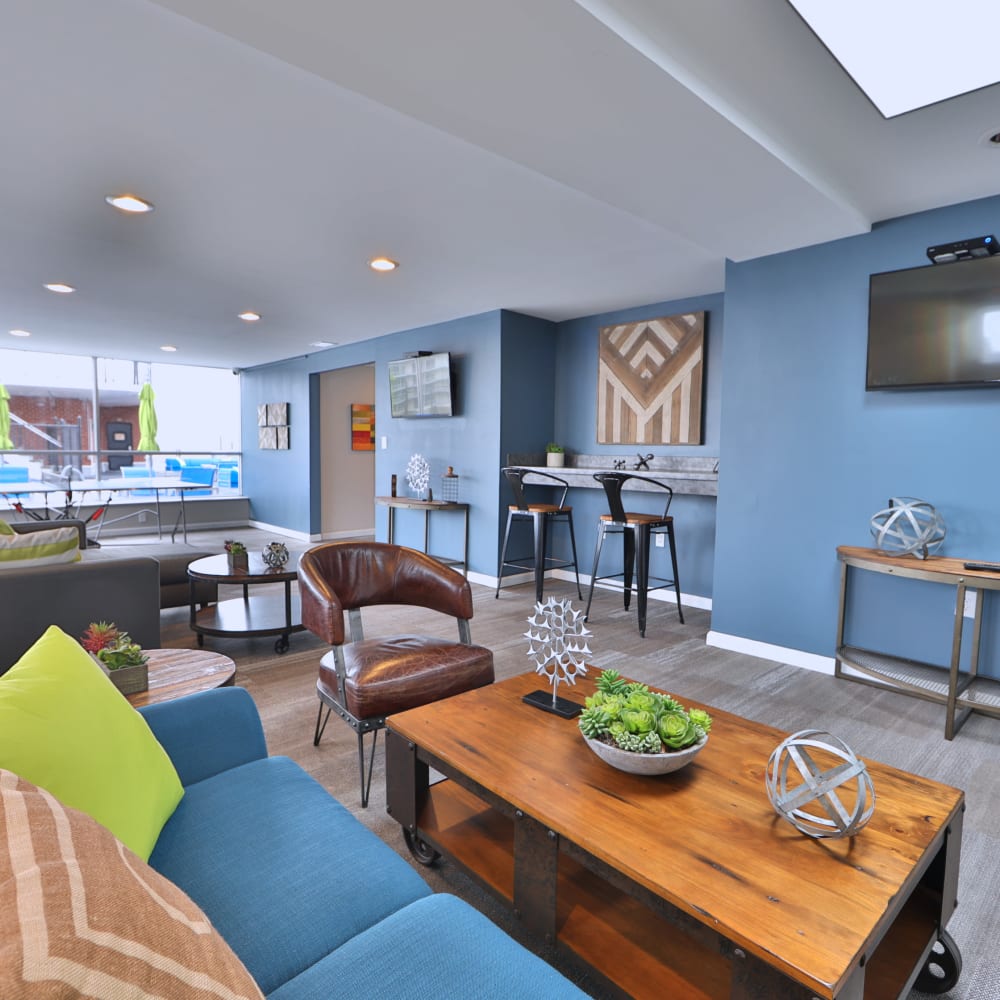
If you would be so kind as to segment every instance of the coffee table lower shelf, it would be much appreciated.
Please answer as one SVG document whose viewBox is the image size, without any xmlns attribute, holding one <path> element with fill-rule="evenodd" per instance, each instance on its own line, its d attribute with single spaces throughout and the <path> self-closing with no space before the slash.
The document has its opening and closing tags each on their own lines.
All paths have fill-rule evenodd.
<svg viewBox="0 0 1000 1000">
<path fill-rule="evenodd" d="M 556 865 L 554 940 L 546 940 L 576 964 L 596 972 L 612 991 L 633 998 L 682 996 L 689 1000 L 730 1000 L 735 975 L 740 977 L 744 963 L 733 959 L 730 943 L 674 907 L 563 840 Z M 432 784 L 418 817 L 416 836 L 447 858 L 530 926 L 533 917 L 515 909 L 515 816 L 504 814 L 452 779 Z M 936 917 L 941 908 L 940 894 L 919 887 L 906 903 L 867 964 L 862 1000 L 904 997 L 938 937 Z M 777 974 L 774 981 L 782 997 L 810 997 L 814 993 Z"/>
<path fill-rule="evenodd" d="M 289 613 L 283 594 L 256 591 L 248 597 L 225 600 L 194 611 L 189 625 L 197 633 L 199 647 L 203 642 L 203 636 L 236 637 L 279 636 L 275 648 L 278 653 L 284 653 L 288 648 L 290 634 L 303 631 L 305 626 L 301 624 L 301 609 L 298 594 L 292 595 Z"/>
</svg>

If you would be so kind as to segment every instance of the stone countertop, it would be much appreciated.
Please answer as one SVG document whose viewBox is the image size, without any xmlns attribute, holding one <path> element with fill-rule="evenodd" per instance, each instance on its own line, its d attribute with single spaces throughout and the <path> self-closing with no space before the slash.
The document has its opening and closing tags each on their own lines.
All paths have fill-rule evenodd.
<svg viewBox="0 0 1000 1000">
<path fill-rule="evenodd" d="M 508 464 L 550 473 L 567 481 L 571 487 L 600 489 L 602 485 L 593 478 L 594 473 L 605 471 L 633 472 L 637 475 L 659 479 L 671 486 L 676 494 L 718 496 L 718 459 L 714 457 L 693 457 L 659 456 L 648 460 L 648 469 L 634 469 L 639 453 L 634 452 L 629 455 L 566 455 L 564 467 L 546 467 L 544 454 L 508 454 Z M 625 491 L 656 491 L 654 487 L 638 482 L 624 486 Z M 615 471 L 615 460 L 624 460 L 625 468 Z M 524 481 L 532 483 L 531 476 Z"/>
</svg>

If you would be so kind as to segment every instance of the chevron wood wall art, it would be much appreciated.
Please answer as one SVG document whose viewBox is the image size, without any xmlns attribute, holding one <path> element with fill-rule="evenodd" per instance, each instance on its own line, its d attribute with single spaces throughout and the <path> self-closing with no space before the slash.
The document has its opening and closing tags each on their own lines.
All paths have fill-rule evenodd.
<svg viewBox="0 0 1000 1000">
<path fill-rule="evenodd" d="M 601 328 L 599 332 L 599 361 L 597 415 L 597 442 L 603 444 L 702 444 L 703 365 L 705 312 L 696 312 Z"/>
</svg>

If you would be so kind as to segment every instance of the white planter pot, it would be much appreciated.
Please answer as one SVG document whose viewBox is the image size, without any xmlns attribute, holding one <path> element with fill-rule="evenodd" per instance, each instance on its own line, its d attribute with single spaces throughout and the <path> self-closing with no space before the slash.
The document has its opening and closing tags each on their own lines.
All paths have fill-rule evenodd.
<svg viewBox="0 0 1000 1000">
<path fill-rule="evenodd" d="M 549 452 L 546 456 L 548 467 L 560 468 L 564 466 L 565 453 L 557 453 Z"/>
</svg>

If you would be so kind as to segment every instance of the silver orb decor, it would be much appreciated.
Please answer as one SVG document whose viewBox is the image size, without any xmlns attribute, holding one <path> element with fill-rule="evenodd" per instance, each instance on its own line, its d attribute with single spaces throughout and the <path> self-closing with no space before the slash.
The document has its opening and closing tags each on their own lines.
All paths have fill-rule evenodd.
<svg viewBox="0 0 1000 1000">
<path fill-rule="evenodd" d="M 841 838 L 856 835 L 871 818 L 875 807 L 875 790 L 865 765 L 842 740 L 822 730 L 803 730 L 793 734 L 779 744 L 769 758 L 766 777 L 767 793 L 776 812 L 804 834 L 816 838 Z"/>
<path fill-rule="evenodd" d="M 263 549 L 262 554 L 263 560 L 267 566 L 273 569 L 280 569 L 289 561 L 289 553 L 287 548 L 282 542 L 271 542 Z"/>
<path fill-rule="evenodd" d="M 871 519 L 871 529 L 877 548 L 891 553 L 911 554 L 921 559 L 940 548 L 947 534 L 944 521 L 934 507 L 925 501 L 910 497 L 894 497 L 889 499 L 889 506 L 873 515 Z"/>
</svg>

